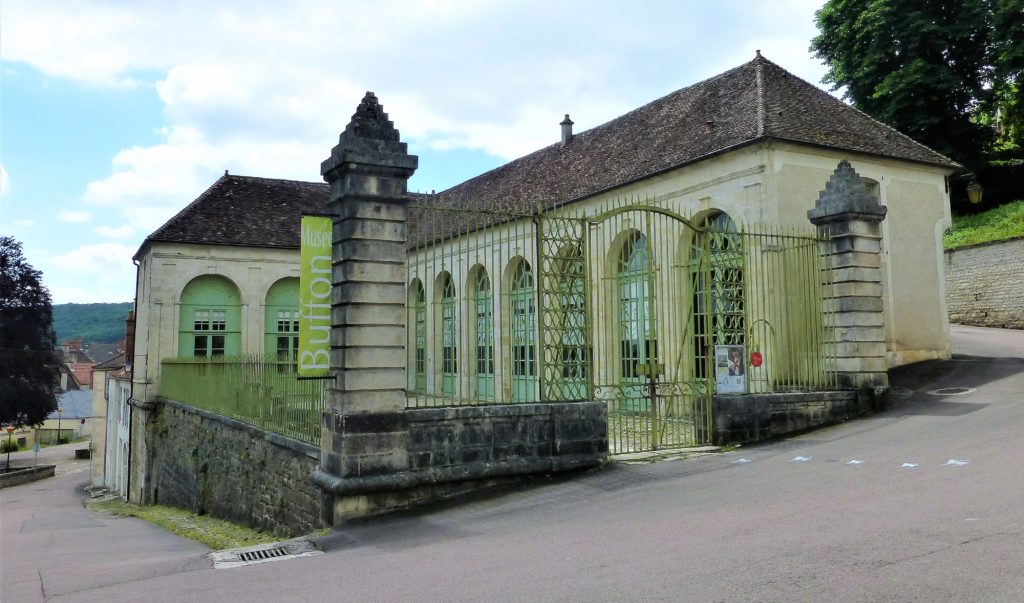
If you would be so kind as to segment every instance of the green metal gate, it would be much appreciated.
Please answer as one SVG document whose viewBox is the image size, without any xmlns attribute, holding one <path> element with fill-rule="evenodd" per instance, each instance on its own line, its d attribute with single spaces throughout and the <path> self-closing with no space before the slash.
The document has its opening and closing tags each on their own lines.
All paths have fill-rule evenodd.
<svg viewBox="0 0 1024 603">
<path fill-rule="evenodd" d="M 607 402 L 610 450 L 613 454 L 708 444 L 711 431 L 711 389 L 707 376 L 711 373 L 708 332 L 713 322 L 695 310 L 711 308 L 712 288 L 701 285 L 713 280 L 706 229 L 697 228 L 679 214 L 661 208 L 645 206 L 625 206 L 588 219 L 541 217 L 539 232 L 541 332 L 543 369 L 542 392 L 544 399 L 563 400 L 591 398 Z"/>
</svg>

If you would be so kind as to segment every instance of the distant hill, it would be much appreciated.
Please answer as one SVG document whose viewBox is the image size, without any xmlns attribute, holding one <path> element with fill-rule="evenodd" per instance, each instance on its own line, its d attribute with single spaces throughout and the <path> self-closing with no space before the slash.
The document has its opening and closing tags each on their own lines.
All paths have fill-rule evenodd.
<svg viewBox="0 0 1024 603">
<path fill-rule="evenodd" d="M 59 304 L 53 305 L 53 326 L 57 336 L 57 344 L 69 339 L 80 337 L 85 343 L 115 343 L 125 336 L 125 320 L 133 305 L 132 301 L 123 303 Z"/>
</svg>

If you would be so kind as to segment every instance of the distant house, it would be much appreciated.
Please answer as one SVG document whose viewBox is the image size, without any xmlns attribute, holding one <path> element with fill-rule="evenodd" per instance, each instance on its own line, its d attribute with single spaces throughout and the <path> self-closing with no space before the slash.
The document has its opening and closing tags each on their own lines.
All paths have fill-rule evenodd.
<svg viewBox="0 0 1024 603">
<path fill-rule="evenodd" d="M 72 390 L 61 393 L 58 397 L 58 409 L 49 414 L 42 425 L 36 431 L 37 442 L 48 444 L 57 443 L 59 430 L 59 437 L 71 440 L 90 435 L 91 431 L 89 421 L 94 418 L 92 407 L 92 392 L 88 390 Z"/>
</svg>

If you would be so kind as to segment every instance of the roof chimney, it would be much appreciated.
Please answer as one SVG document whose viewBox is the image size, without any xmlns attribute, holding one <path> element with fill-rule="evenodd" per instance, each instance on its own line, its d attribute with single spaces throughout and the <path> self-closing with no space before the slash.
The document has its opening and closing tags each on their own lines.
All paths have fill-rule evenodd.
<svg viewBox="0 0 1024 603">
<path fill-rule="evenodd" d="M 569 114 L 565 114 L 564 120 L 560 123 L 561 129 L 561 146 L 564 146 L 570 142 L 573 136 L 572 129 L 573 121 L 569 119 Z"/>
</svg>

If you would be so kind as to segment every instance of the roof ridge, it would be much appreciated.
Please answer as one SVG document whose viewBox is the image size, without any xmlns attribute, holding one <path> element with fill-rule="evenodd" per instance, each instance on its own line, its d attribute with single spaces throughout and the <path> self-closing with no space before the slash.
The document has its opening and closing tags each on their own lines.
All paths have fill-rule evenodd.
<svg viewBox="0 0 1024 603">
<path fill-rule="evenodd" d="M 645 110 L 651 106 L 677 95 L 679 95 L 715 81 L 725 78 L 764 59 L 759 55 L 754 59 L 700 81 L 664 94 L 644 104 L 581 132 L 573 135 L 573 139 L 595 135 L 599 131 L 613 124 Z M 483 177 L 496 171 L 501 170 L 553 147 L 560 147 L 557 141 L 510 160 L 505 163 L 474 176 L 464 181 L 455 184 L 439 192 L 441 194 Z"/>
<path fill-rule="evenodd" d="M 222 178 L 226 177 L 253 180 L 259 180 L 276 182 L 304 184 L 316 185 L 325 187 L 330 186 L 325 182 L 289 179 L 283 178 L 274 178 L 259 176 L 255 176 L 236 174 L 225 174 Z"/>
</svg>

